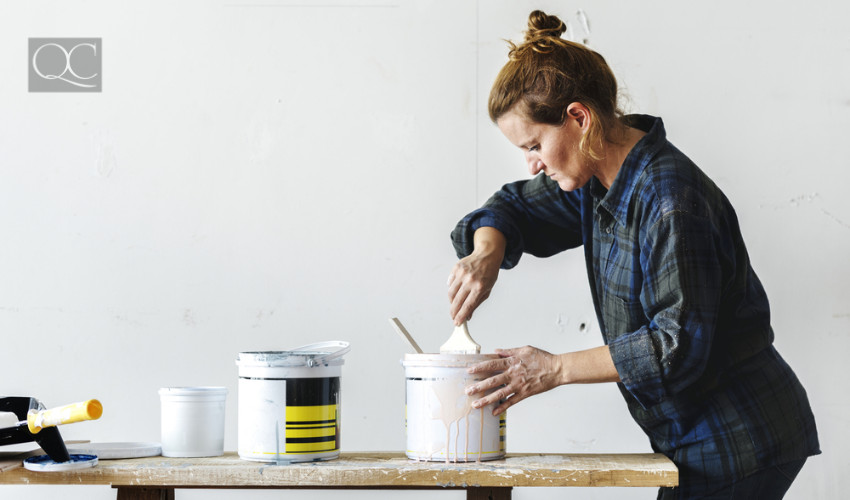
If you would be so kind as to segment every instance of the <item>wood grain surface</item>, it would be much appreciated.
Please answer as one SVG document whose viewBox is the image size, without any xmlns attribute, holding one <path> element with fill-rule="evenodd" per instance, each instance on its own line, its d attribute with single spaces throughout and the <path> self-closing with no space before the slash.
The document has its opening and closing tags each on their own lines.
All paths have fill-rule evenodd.
<svg viewBox="0 0 850 500">
<path fill-rule="evenodd" d="M 615 486 L 647 487 L 676 486 L 679 472 L 671 461 L 660 454 L 510 454 L 504 460 L 476 463 L 415 462 L 396 452 L 376 452 L 344 453 L 337 460 L 284 465 L 246 461 L 230 451 L 221 457 L 199 458 L 179 458 L 155 457 L 119 460 L 101 460 L 95 468 L 63 472 L 32 472 L 21 467 L 10 467 L 8 457 L 0 475 L 0 484 L 77 484 L 145 487 L 152 486 L 200 488 L 221 487 L 243 488 L 260 487 L 337 487 L 377 488 L 384 487 L 436 487 L 464 488 L 473 486 L 514 487 Z"/>
</svg>

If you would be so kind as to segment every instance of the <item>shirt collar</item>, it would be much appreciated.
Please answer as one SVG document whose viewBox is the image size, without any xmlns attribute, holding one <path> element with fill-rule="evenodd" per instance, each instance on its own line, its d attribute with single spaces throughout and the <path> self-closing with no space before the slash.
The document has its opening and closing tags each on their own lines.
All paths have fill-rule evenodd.
<svg viewBox="0 0 850 500">
<path fill-rule="evenodd" d="M 661 118 L 645 115 L 628 115 L 622 118 L 627 125 L 644 131 L 646 135 L 639 140 L 627 155 L 611 186 L 607 191 L 598 179 L 592 177 L 589 188 L 591 195 L 599 201 L 599 206 L 609 212 L 614 219 L 622 225 L 626 225 L 629 204 L 638 179 L 641 174 L 657 151 L 666 143 L 666 132 Z"/>
</svg>

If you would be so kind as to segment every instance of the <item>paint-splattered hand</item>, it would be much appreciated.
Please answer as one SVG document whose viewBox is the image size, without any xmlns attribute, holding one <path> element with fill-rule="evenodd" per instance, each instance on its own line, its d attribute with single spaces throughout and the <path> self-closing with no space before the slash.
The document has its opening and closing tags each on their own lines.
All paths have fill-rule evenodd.
<svg viewBox="0 0 850 500">
<path fill-rule="evenodd" d="M 499 415 L 510 407 L 528 397 L 554 388 L 563 384 L 563 368 L 560 356 L 529 346 L 503 350 L 497 348 L 496 352 L 501 358 L 476 364 L 469 369 L 469 373 L 495 373 L 495 375 L 468 387 L 466 391 L 468 395 L 484 393 L 492 389 L 496 389 L 491 393 L 473 402 L 473 407 L 478 408 L 491 404 L 499 404 L 493 411 L 493 415 Z"/>
<path fill-rule="evenodd" d="M 458 262 L 453 268 L 448 281 L 450 306 L 450 315 L 456 324 L 471 319 L 472 314 L 481 303 L 488 298 L 498 276 L 500 260 L 472 254 Z"/>
<path fill-rule="evenodd" d="M 493 287 L 498 277 L 500 266 L 504 256 L 506 241 L 502 233 L 492 227 L 480 227 L 474 234 L 474 250 L 471 254 L 457 262 L 450 273 L 447 284 L 450 304 L 450 315 L 455 325 L 459 325 L 464 321 L 471 319 L 472 314 L 481 303 L 488 298 Z"/>
</svg>

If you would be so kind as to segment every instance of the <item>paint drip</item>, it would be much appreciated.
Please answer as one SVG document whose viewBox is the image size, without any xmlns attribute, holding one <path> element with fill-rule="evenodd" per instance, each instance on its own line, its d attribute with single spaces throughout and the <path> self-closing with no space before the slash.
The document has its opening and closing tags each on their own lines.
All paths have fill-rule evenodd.
<svg viewBox="0 0 850 500">
<path fill-rule="evenodd" d="M 468 374 L 466 368 L 480 361 L 498 358 L 496 355 L 432 354 L 406 354 L 403 362 L 406 380 L 406 406 L 407 456 L 413 460 L 456 462 L 491 460 L 503 458 L 505 453 L 505 414 L 492 416 L 493 404 L 474 411 L 471 405 L 479 396 L 469 397 L 465 392 L 466 388 L 484 377 Z"/>
</svg>

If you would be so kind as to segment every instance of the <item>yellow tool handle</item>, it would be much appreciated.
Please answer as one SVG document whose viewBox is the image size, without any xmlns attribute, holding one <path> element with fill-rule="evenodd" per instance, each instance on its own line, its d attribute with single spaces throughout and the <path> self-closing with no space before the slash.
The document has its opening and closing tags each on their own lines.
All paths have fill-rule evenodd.
<svg viewBox="0 0 850 500">
<path fill-rule="evenodd" d="M 36 410 L 30 410 L 27 417 L 27 422 L 30 432 L 34 434 L 46 427 L 56 426 L 62 424 L 73 423 L 88 420 L 94 420 L 100 418 L 103 411 L 102 404 L 96 399 L 91 399 L 86 401 L 71 404 L 60 407 L 40 411 Z"/>
</svg>

